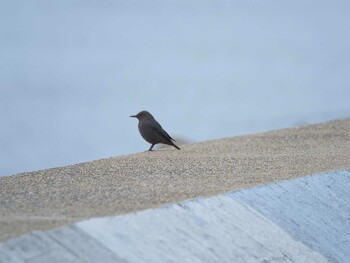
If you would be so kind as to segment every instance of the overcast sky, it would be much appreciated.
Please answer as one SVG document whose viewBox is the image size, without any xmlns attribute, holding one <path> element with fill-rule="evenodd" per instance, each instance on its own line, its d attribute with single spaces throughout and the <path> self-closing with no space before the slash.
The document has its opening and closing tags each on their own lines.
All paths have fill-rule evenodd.
<svg viewBox="0 0 350 263">
<path fill-rule="evenodd" d="M 0 110 L 1 118 L 0 141 L 0 175 L 7 175 L 144 151 L 150 147 L 138 133 L 136 120 L 128 117 L 142 110 L 149 110 L 173 137 L 194 142 L 323 121 L 350 116 L 350 36 L 350 1 L 240 1 L 111 1 L 35 1 L 0 1 Z"/>
</svg>

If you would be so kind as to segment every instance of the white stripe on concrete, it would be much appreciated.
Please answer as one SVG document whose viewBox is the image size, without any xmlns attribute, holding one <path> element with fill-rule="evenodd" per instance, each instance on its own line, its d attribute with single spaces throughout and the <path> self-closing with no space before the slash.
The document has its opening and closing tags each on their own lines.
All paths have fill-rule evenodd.
<svg viewBox="0 0 350 263">
<path fill-rule="evenodd" d="M 66 227 L 44 232 L 34 232 L 31 234 L 18 238 L 10 240 L 0 247 L 0 262 L 14 262 L 23 263 L 21 262 L 50 263 L 54 262 L 61 263 L 70 263 L 76 262 L 80 263 L 89 262 L 128 262 L 122 260 L 114 253 L 105 248 L 105 246 L 75 226 Z"/>
<path fill-rule="evenodd" d="M 289 180 L 278 183 L 246 190 L 242 190 L 231 194 L 234 199 L 249 205 L 277 224 L 284 229 L 294 237 L 313 249 L 324 255 L 333 262 L 350 262 L 350 170 L 332 172 L 315 176 L 309 176 L 299 179 Z"/>
<path fill-rule="evenodd" d="M 120 216 L 90 219 L 73 225 L 45 232 L 35 232 L 6 242 L 0 245 L 0 262 L 156 262 L 349 262 L 350 208 L 350 171 L 344 171 L 306 177 L 204 199 L 198 199 L 158 209 L 148 210 Z"/>
<path fill-rule="evenodd" d="M 173 205 L 166 208 L 141 212 L 135 215 L 131 214 L 122 217 L 93 219 L 79 223 L 76 225 L 98 240 L 102 241 L 105 246 L 130 262 L 140 262 L 140 258 L 147 262 L 326 262 L 322 257 L 299 242 L 294 240 L 281 229 L 267 220 L 255 211 L 246 206 L 241 205 L 228 196 L 218 196 L 213 198 L 195 200 L 179 205 Z"/>
</svg>

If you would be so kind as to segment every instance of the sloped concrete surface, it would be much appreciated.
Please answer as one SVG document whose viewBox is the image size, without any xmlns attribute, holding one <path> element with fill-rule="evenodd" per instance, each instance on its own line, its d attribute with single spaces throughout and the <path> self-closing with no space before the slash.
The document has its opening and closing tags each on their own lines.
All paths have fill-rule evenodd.
<svg viewBox="0 0 350 263">
<path fill-rule="evenodd" d="M 203 199 L 197 199 L 157 209 L 152 209 L 120 216 L 91 219 L 77 223 L 71 226 L 45 232 L 37 232 L 7 241 L 0 246 L 0 262 L 345 262 L 349 262 L 350 254 L 349 238 L 350 234 L 349 220 L 350 182 L 350 169 L 305 177 Z"/>
<path fill-rule="evenodd" d="M 104 244 L 111 250 L 117 250 L 117 254 L 131 262 L 138 262 L 142 259 L 146 262 L 283 262 L 319 262 L 326 262 L 321 256 L 294 240 L 281 229 L 248 207 L 237 203 L 228 196 L 218 196 L 212 198 L 195 200 L 178 205 L 174 205 L 167 208 L 142 212 L 136 215 L 129 215 L 118 218 L 108 218 L 96 219 L 78 223 L 77 226 L 84 230 L 98 240 L 105 240 Z"/>
<path fill-rule="evenodd" d="M 66 262 L 71 263 L 76 262 L 80 263 L 89 262 L 125 262 L 114 253 L 106 248 L 103 244 L 75 226 L 74 225 L 67 227 L 65 227 L 45 232 L 34 232 L 21 238 L 13 239 L 7 242 L 4 246 L 0 246 L 0 262 L 22 262 L 49 263 L 54 262 L 61 263 Z"/>
<path fill-rule="evenodd" d="M 314 250 L 324 255 L 333 262 L 350 262 L 350 170 L 344 170 L 310 177 L 306 177 L 299 180 L 288 180 L 280 183 L 237 192 L 231 195 L 234 199 L 247 204 L 281 227 L 294 237 L 302 242 Z"/>
</svg>

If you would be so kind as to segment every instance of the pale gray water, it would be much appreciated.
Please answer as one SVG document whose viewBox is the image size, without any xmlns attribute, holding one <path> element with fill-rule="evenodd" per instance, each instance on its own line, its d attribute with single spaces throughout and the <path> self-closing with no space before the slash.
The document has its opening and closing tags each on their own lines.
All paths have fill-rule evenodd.
<svg viewBox="0 0 350 263">
<path fill-rule="evenodd" d="M 280 128 L 350 116 L 349 100 L 350 96 L 350 36 L 350 2 L 346 1 L 209 1 L 37 1 L 0 1 L 0 110 L 1 118 L 0 141 L 0 176 L 143 151 L 150 147 L 138 134 L 136 120 L 127 117 L 145 109 L 150 110 L 172 136 L 193 142 Z"/>
</svg>

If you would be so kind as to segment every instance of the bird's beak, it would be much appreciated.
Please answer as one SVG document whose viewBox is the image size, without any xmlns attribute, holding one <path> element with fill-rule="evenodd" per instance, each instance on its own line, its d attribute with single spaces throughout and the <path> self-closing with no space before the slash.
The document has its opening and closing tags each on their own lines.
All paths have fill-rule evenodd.
<svg viewBox="0 0 350 263">
<path fill-rule="evenodd" d="M 138 116 L 134 115 L 129 116 L 132 117 L 136 118 Z"/>
</svg>

